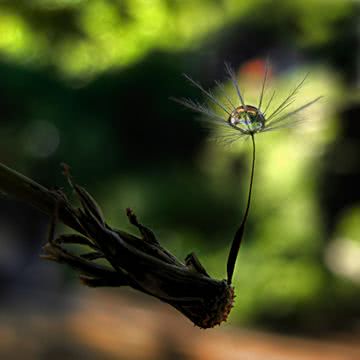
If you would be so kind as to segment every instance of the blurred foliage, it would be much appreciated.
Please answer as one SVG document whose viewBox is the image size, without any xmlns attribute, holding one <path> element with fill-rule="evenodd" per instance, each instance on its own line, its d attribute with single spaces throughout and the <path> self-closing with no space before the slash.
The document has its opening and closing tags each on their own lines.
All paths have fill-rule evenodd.
<svg viewBox="0 0 360 360">
<path fill-rule="evenodd" d="M 327 0 L 309 1 L 299 0 L 285 2 L 281 1 L 193 0 L 91 0 L 64 1 L 58 0 L 2 0 L 0 14 L 1 33 L 0 48 L 11 60 L 35 66 L 54 66 L 61 73 L 67 76 L 86 79 L 109 69 L 128 65 L 139 60 L 155 48 L 172 52 L 201 46 L 203 40 L 213 33 L 238 22 L 239 18 L 247 21 L 274 28 L 276 32 L 282 31 L 285 23 L 290 31 L 286 36 L 295 35 L 295 40 L 302 45 L 317 45 L 325 43 L 338 31 L 335 23 L 351 14 L 352 1 L 335 1 L 330 5 Z M 266 11 L 270 9 L 275 9 L 269 17 Z"/>
<path fill-rule="evenodd" d="M 360 228 L 359 224 L 360 214 L 360 206 L 355 204 L 352 208 L 346 209 L 345 214 L 342 215 L 338 223 L 337 232 L 339 237 L 345 237 L 353 241 L 360 242 Z"/>
<path fill-rule="evenodd" d="M 207 141 L 208 137 L 218 138 L 218 129 L 205 131 L 194 115 L 168 100 L 169 96 L 197 98 L 201 100 L 201 95 L 181 78 L 181 73 L 187 73 L 211 88 L 215 79 L 224 79 L 224 60 L 231 61 L 237 70 L 246 98 L 255 103 L 261 87 L 261 75 L 246 70 L 255 60 L 269 56 L 273 65 L 273 73 L 269 87 L 277 91 L 275 106 L 309 70 L 310 77 L 295 103 L 299 106 L 321 94 L 326 98 L 303 114 L 305 121 L 293 129 L 267 133 L 257 137 L 258 149 L 253 203 L 244 245 L 240 252 L 235 284 L 238 296 L 232 320 L 286 328 L 326 329 L 332 326 L 346 325 L 359 314 L 360 289 L 353 277 L 335 271 L 325 260 L 330 245 L 339 237 L 347 237 L 359 244 L 359 191 L 356 187 L 360 165 L 350 154 L 359 154 L 359 135 L 350 144 L 348 134 L 359 134 L 352 117 L 344 115 L 349 110 L 359 115 L 358 98 L 353 102 L 356 77 L 356 59 L 352 51 L 356 46 L 356 3 L 351 1 L 330 1 L 144 0 L 93 1 L 79 0 L 1 0 L 0 5 L 0 151 L 4 162 L 48 185 L 64 185 L 58 165 L 63 160 L 71 165 L 78 182 L 87 186 L 103 206 L 110 223 L 132 230 L 126 223 L 124 208 L 131 206 L 143 221 L 153 228 L 163 243 L 181 257 L 194 249 L 213 274 L 224 278 L 227 251 L 242 214 L 248 184 L 250 148 L 248 142 L 238 142 L 230 146 Z M 225 82 L 226 91 L 233 92 L 231 85 Z M 350 196 L 344 193 L 352 185 Z M 353 146 L 350 153 L 345 145 Z"/>
</svg>

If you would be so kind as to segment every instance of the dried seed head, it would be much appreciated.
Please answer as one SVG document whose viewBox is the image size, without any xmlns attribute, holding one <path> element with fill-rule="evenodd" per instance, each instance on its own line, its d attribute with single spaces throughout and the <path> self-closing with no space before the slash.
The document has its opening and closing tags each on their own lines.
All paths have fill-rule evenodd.
<svg viewBox="0 0 360 360">
<path fill-rule="evenodd" d="M 234 294 L 234 288 L 223 281 L 224 286 L 223 290 L 219 294 L 219 296 L 217 296 L 212 299 L 205 304 L 203 304 L 203 307 L 200 312 L 194 313 L 190 317 L 188 313 L 187 315 L 192 321 L 193 321 L 195 325 L 203 329 L 212 328 L 226 321 L 230 312 L 233 307 L 235 295 Z M 206 311 L 203 310 L 206 309 Z"/>
</svg>

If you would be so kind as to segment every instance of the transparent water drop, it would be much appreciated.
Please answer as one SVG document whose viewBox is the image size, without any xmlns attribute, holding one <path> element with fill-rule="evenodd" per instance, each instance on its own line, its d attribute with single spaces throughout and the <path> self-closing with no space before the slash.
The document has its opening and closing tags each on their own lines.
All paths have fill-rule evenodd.
<svg viewBox="0 0 360 360">
<path fill-rule="evenodd" d="M 246 109 L 242 106 L 237 107 L 231 114 L 228 119 L 228 121 L 233 127 L 237 128 L 241 131 L 247 133 L 254 133 L 262 130 L 265 126 L 265 119 L 264 115 L 260 111 L 260 110 L 255 107 L 250 105 L 245 105 Z"/>
</svg>

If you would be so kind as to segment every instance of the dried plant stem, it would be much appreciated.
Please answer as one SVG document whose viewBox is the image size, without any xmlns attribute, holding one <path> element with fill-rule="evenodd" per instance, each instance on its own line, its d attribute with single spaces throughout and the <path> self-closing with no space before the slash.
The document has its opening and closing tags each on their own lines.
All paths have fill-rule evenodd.
<svg viewBox="0 0 360 360">
<path fill-rule="evenodd" d="M 36 208 L 42 212 L 50 216 L 53 216 L 55 205 L 58 203 L 59 208 L 58 215 L 60 221 L 75 230 L 79 230 L 79 226 L 72 218 L 58 193 L 50 190 L 31 179 L 1 163 L 0 164 L 0 194 L 25 202 Z"/>
<path fill-rule="evenodd" d="M 34 206 L 43 212 L 50 214 L 54 207 L 54 199 L 49 194 L 48 189 L 39 184 L 25 176 L 6 166 L 0 163 L 0 191 L 5 195 L 9 195 L 17 198 L 24 201 L 29 202 Z"/>
<path fill-rule="evenodd" d="M 97 203 L 85 189 L 73 183 L 66 167 L 65 173 L 81 204 L 81 208 L 75 208 L 67 199 L 65 194 L 60 190 L 50 190 L 21 174 L 0 163 L 0 193 L 16 198 L 29 204 L 47 214 L 52 218 L 48 242 L 43 248 L 43 258 L 68 265 L 80 273 L 80 278 L 85 285 L 93 287 L 108 286 L 129 286 L 169 304 L 175 308 L 201 328 L 211 328 L 226 320 L 233 305 L 234 295 L 233 288 L 224 280 L 218 280 L 210 277 L 194 253 L 189 254 L 183 263 L 162 247 L 152 231 L 140 223 L 134 213 L 128 208 L 127 215 L 131 224 L 135 226 L 140 233 L 139 237 L 111 227 L 107 224 Z M 77 231 L 78 233 L 63 235 L 54 240 L 55 226 L 58 220 Z M 87 252 L 79 255 L 67 248 L 67 244 L 76 244 L 86 248 Z M 101 265 L 94 261 L 100 258 L 107 260 L 108 265 Z"/>
</svg>

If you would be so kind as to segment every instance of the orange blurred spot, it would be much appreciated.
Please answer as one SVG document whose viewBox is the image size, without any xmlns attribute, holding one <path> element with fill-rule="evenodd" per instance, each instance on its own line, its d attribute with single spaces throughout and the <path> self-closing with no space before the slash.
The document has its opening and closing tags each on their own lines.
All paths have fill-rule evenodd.
<svg viewBox="0 0 360 360">
<path fill-rule="evenodd" d="M 256 79 L 263 78 L 266 70 L 266 61 L 262 59 L 258 58 L 251 60 L 247 62 L 242 66 L 240 70 L 240 74 L 249 77 Z M 271 78 L 272 74 L 271 68 L 269 68 L 268 71 L 268 78 Z"/>
</svg>

